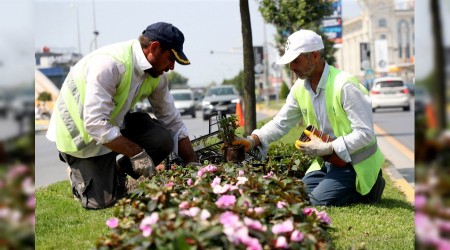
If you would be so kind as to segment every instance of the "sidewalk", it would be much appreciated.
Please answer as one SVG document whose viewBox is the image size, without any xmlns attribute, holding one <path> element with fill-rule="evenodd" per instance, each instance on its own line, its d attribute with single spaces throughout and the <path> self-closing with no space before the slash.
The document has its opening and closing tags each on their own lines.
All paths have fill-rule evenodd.
<svg viewBox="0 0 450 250">
<path fill-rule="evenodd" d="M 35 120 L 35 132 L 42 131 L 43 131 L 47 130 L 49 122 L 49 120 Z"/>
</svg>

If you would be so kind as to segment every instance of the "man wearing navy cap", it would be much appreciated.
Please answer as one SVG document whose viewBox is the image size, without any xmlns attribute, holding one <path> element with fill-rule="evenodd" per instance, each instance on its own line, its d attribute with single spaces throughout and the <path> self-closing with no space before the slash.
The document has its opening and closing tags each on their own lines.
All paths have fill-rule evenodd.
<svg viewBox="0 0 450 250">
<path fill-rule="evenodd" d="M 74 194 L 86 209 L 98 209 L 112 206 L 117 200 L 126 195 L 126 179 L 128 175 L 136 179 L 142 176 L 151 178 L 155 173 L 155 167 L 173 151 L 187 163 L 198 161 L 190 141 L 187 130 L 169 92 L 167 79 L 164 73 L 174 69 L 175 61 L 182 65 L 187 65 L 191 63 L 183 52 L 184 34 L 170 23 L 158 22 L 148 26 L 137 39 L 106 46 L 95 51 L 82 58 L 71 70 L 66 78 L 56 102 L 46 137 L 56 143 L 60 158 L 70 166 L 70 177 Z M 147 113 L 131 112 L 135 104 L 147 98 L 152 106 L 156 119 L 152 119 Z M 117 161 L 117 155 L 124 155 Z"/>
</svg>

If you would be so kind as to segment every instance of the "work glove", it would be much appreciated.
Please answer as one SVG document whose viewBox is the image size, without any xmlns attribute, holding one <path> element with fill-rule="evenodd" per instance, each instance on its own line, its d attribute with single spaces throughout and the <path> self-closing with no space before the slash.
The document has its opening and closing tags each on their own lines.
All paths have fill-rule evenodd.
<svg viewBox="0 0 450 250">
<path fill-rule="evenodd" d="M 245 149 L 245 152 L 249 152 L 253 149 L 255 145 L 255 141 L 254 140 L 251 136 L 247 136 L 246 138 L 240 137 L 235 137 L 235 139 L 232 143 L 232 145 L 243 145 Z"/>
<path fill-rule="evenodd" d="M 296 140 L 295 145 L 296 148 L 302 151 L 303 154 L 311 156 L 323 156 L 330 155 L 334 152 L 333 151 L 332 143 L 330 142 L 327 143 L 322 141 L 321 139 L 308 130 L 304 130 L 304 134 L 307 135 L 310 140 L 305 142 L 298 140 Z"/>
<path fill-rule="evenodd" d="M 130 159 L 132 166 L 134 172 L 142 176 L 150 178 L 155 174 L 155 166 L 151 157 L 146 153 L 145 149 L 143 149 L 143 151 L 130 158 Z"/>
</svg>

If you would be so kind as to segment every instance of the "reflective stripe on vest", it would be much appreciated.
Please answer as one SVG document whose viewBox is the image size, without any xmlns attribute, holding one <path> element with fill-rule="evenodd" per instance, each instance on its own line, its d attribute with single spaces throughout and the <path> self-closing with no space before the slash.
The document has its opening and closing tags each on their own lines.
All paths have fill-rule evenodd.
<svg viewBox="0 0 450 250">
<path fill-rule="evenodd" d="M 85 73 L 85 68 L 90 58 L 96 55 L 104 54 L 113 57 L 118 63 L 122 63 L 125 67 L 125 71 L 113 99 L 115 106 L 111 114 L 109 122 L 114 125 L 114 120 L 122 109 L 128 97 L 132 79 L 133 65 L 133 53 L 132 49 L 134 40 L 132 41 L 110 45 L 93 52 L 75 65 L 69 74 L 74 77 L 67 77 L 62 87 L 56 102 L 57 107 L 53 115 L 56 115 L 56 144 L 59 151 L 68 153 L 78 151 L 86 147 L 93 139 L 85 129 L 83 120 L 85 89 L 86 82 Z M 139 90 L 131 104 L 131 108 L 144 96 L 150 95 L 158 85 L 160 78 L 147 77 L 141 85 Z"/>
</svg>

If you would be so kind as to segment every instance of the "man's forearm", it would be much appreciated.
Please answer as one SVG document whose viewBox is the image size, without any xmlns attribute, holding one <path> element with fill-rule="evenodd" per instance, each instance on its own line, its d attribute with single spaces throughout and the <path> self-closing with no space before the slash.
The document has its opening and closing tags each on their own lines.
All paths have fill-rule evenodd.
<svg viewBox="0 0 450 250">
<path fill-rule="evenodd" d="M 103 144 L 105 146 L 113 151 L 126 156 L 130 158 L 141 152 L 143 150 L 139 145 L 135 143 L 123 136 L 120 136 L 107 143 Z"/>
</svg>

